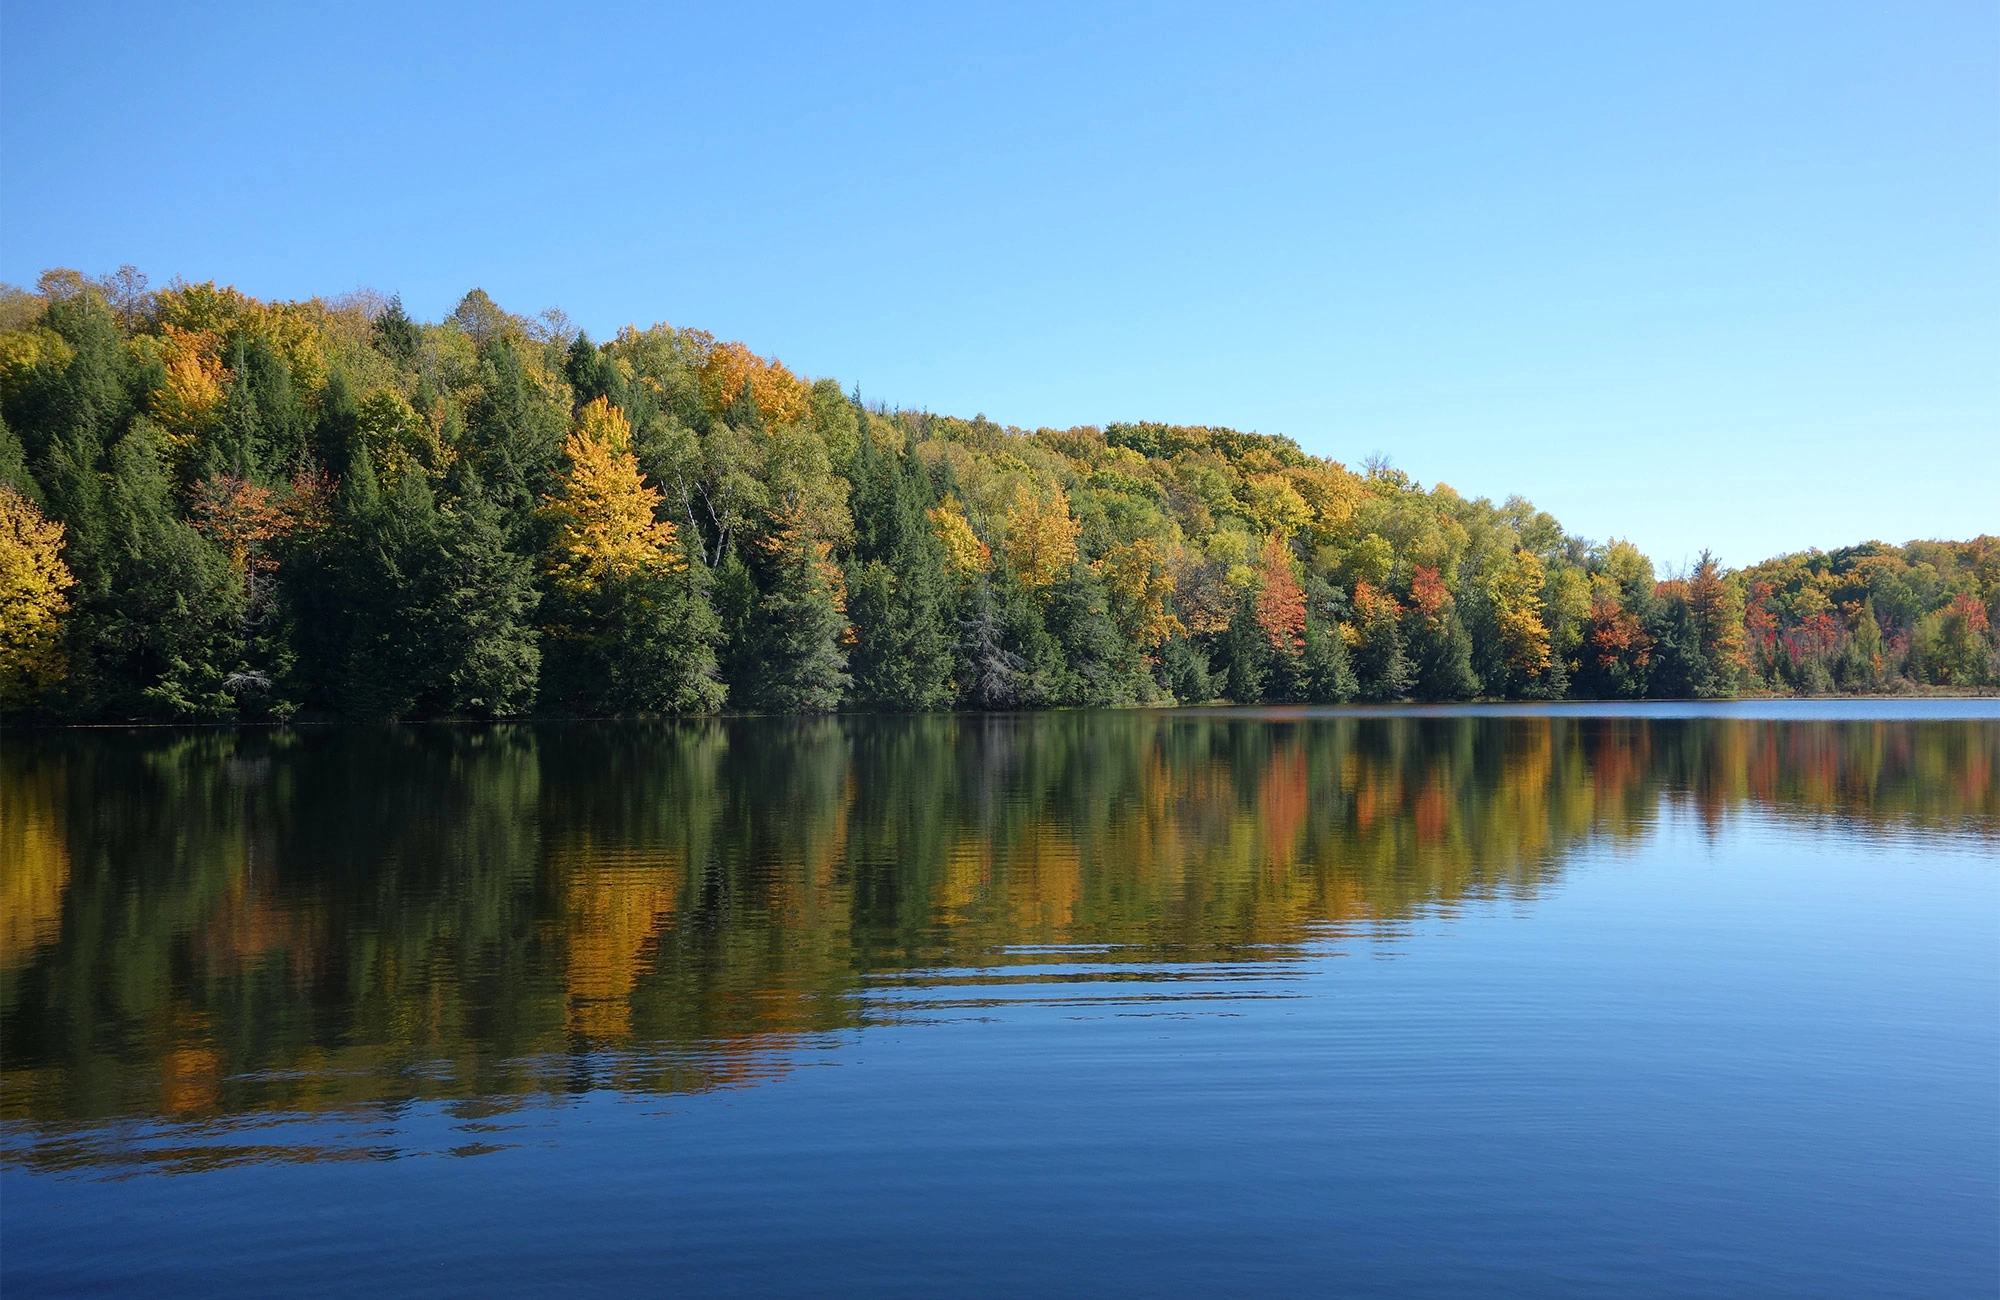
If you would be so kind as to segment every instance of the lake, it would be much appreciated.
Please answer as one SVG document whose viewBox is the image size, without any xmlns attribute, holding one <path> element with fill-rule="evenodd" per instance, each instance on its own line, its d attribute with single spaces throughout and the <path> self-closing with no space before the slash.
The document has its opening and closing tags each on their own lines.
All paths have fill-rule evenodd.
<svg viewBox="0 0 2000 1300">
<path fill-rule="evenodd" d="M 637 1292 L 691 1295 L 1979 1296 L 2000 1294 L 2000 700 L 1638 707 L 1211 710 L 278 730 L 10 730 L 0 748 L 0 1284 L 6 1294 L 411 1295 Z"/>
</svg>

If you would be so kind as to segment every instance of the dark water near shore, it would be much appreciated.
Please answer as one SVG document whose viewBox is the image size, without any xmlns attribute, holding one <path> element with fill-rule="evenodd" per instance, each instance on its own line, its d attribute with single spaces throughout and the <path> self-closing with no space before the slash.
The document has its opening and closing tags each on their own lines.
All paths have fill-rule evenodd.
<svg viewBox="0 0 2000 1300">
<path fill-rule="evenodd" d="M 0 1286 L 12 1297 L 103 1293 L 1060 1295 L 2000 1295 L 2000 702 L 1785 706 L 1319 713 L 1285 710 L 324 730 L 8 732 L 0 753 Z"/>
</svg>

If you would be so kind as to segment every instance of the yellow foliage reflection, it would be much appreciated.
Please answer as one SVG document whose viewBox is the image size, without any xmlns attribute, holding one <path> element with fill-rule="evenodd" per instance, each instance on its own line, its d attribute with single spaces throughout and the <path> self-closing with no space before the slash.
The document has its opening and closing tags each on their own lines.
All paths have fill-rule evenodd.
<svg viewBox="0 0 2000 1300">
<path fill-rule="evenodd" d="M 0 790 L 0 968 L 11 969 L 30 961 L 36 947 L 56 941 L 64 892 L 71 866 L 63 836 L 61 769 L 51 765 L 34 765 L 14 775 Z"/>
</svg>

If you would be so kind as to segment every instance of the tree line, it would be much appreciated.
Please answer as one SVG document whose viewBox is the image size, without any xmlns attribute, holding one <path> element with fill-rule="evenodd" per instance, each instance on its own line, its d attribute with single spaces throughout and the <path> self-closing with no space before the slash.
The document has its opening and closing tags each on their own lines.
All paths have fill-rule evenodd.
<svg viewBox="0 0 2000 1300">
<path fill-rule="evenodd" d="M 160 289 L 129 268 L 103 278 L 51 270 L 32 291 L 0 287 L 0 709 L 62 719 L 246 719 L 1032 708 L 1126 703 L 1720 697 L 1744 691 L 1866 691 L 1995 683 L 2000 544 L 1995 538 L 1810 552 L 1731 572 L 1705 554 L 1689 573 L 1664 577 L 1631 543 L 1583 540 L 1518 496 L 1497 505 L 1374 463 L 1357 472 L 1277 436 L 1149 423 L 1032 430 L 878 406 L 702 331 L 658 325 L 597 343 L 554 313 L 525 319 L 474 289 L 444 321 L 424 324 L 375 294 L 268 304 L 211 283 Z"/>
</svg>

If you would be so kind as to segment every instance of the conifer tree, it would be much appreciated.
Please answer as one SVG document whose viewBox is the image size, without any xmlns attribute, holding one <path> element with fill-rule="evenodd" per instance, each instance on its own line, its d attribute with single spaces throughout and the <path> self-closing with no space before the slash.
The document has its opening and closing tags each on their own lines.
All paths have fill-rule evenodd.
<svg viewBox="0 0 2000 1300">
<path fill-rule="evenodd" d="M 952 638 L 947 627 L 952 584 L 944 551 L 927 517 L 931 504 L 926 474 L 903 454 L 883 455 L 868 438 L 861 438 L 849 467 L 856 540 L 847 570 L 848 612 L 854 628 L 853 668 L 855 700 L 865 706 L 884 709 L 925 709 L 942 707 L 951 701 Z"/>
<path fill-rule="evenodd" d="M 1415 565 L 1411 585 L 1411 603 L 1405 613 L 1407 652 L 1411 662 L 1413 695 L 1424 700 L 1462 700 L 1478 694 L 1479 683 L 1472 666 L 1472 642 L 1457 611 L 1457 604 L 1436 568 Z"/>
<path fill-rule="evenodd" d="M 1216 683 L 1209 669 L 1208 656 L 1199 643 L 1184 634 L 1173 636 L 1160 647 L 1158 673 L 1164 691 L 1182 703 L 1200 703 L 1215 698 L 1218 692 Z"/>
<path fill-rule="evenodd" d="M 812 538 L 796 515 L 791 515 L 768 537 L 760 539 L 764 583 L 748 629 L 752 649 L 746 671 L 747 703 L 759 710 L 782 713 L 831 711 L 839 706 L 852 682 L 841 643 L 848 629 L 840 571 L 829 560 L 825 544 Z"/>
<path fill-rule="evenodd" d="M 1399 700 L 1407 694 L 1414 676 L 1406 653 L 1401 624 L 1401 606 L 1394 596 L 1364 581 L 1357 584 L 1353 600 L 1358 640 L 1352 657 L 1359 698 L 1377 703 Z"/>
<path fill-rule="evenodd" d="M 1022 684 L 1029 668 L 1026 659 L 1006 646 L 1007 628 L 990 582 L 982 574 L 967 596 L 968 613 L 961 621 L 962 636 L 956 647 L 961 663 L 957 676 L 961 701 L 974 708 L 997 709 L 1012 707 L 1023 699 Z"/>
<path fill-rule="evenodd" d="M 1266 699 L 1267 687 L 1272 674 L 1274 653 L 1268 633 L 1258 618 L 1254 593 L 1243 593 L 1221 641 L 1221 665 L 1225 693 L 1230 700 L 1239 704 L 1257 703 Z"/>
<path fill-rule="evenodd" d="M 1311 702 L 1324 704 L 1345 703 L 1355 698 L 1360 688 L 1347 649 L 1337 627 L 1329 627 L 1315 619 L 1309 619 L 1306 626 L 1302 659 L 1303 697 Z"/>
<path fill-rule="evenodd" d="M 1663 601 L 1652 632 L 1653 647 L 1648 682 L 1648 695 L 1656 698 L 1679 699 L 1707 698 L 1719 693 L 1717 678 L 1702 648 L 1699 630 L 1693 611 L 1684 597 L 1675 596 Z M 1830 679 L 1823 685 L 1815 684 L 1814 690 L 1822 690 L 1831 685 Z"/>
</svg>

